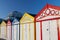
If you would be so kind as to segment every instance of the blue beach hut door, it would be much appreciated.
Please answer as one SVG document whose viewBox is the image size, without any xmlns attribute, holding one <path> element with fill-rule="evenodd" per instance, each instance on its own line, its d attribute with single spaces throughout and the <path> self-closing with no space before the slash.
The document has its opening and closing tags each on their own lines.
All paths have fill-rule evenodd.
<svg viewBox="0 0 60 40">
<path fill-rule="evenodd" d="M 19 21 L 17 19 L 14 19 L 13 23 L 12 21 L 12 40 L 19 40 Z"/>
</svg>

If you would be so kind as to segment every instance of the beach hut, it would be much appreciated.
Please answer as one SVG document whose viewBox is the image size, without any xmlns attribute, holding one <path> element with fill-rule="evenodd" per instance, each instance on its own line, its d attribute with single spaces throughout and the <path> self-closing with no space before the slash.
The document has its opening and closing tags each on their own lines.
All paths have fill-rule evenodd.
<svg viewBox="0 0 60 40">
<path fill-rule="evenodd" d="M 34 31 L 35 33 L 34 28 L 34 17 L 27 13 L 25 13 L 21 19 L 20 22 L 20 40 L 35 40 L 35 36 Z"/>
<path fill-rule="evenodd" d="M 12 40 L 12 24 L 11 26 L 12 23 L 10 19 L 8 19 L 7 22 L 7 40 Z"/>
<path fill-rule="evenodd" d="M 16 18 L 15 17 L 12 23 L 12 40 L 19 40 L 19 20 Z"/>
<path fill-rule="evenodd" d="M 6 30 L 7 32 L 6 28 L 6 24 L 5 20 L 3 20 L 0 26 L 1 28 L 1 37 L 2 39 L 6 39 L 7 37 L 7 36 L 6 33 L 7 35 Z"/>
<path fill-rule="evenodd" d="M 1 37 L 1 24 L 3 19 L 0 19 L 0 39 Z"/>
<path fill-rule="evenodd" d="M 60 40 L 60 7 L 51 5 L 49 4 L 48 4 L 35 16 L 36 28 L 36 40 Z"/>
</svg>

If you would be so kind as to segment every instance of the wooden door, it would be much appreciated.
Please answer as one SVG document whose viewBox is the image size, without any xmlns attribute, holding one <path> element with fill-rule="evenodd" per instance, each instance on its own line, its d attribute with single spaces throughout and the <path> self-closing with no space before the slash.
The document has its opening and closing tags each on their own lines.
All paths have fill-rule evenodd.
<svg viewBox="0 0 60 40">
<path fill-rule="evenodd" d="M 30 37 L 29 35 L 30 40 L 34 40 L 34 23 L 32 22 L 33 23 L 29 23 L 29 33 Z"/>
<path fill-rule="evenodd" d="M 57 21 L 57 20 L 51 20 L 50 23 L 50 40 L 58 40 L 58 33 L 57 26 L 58 28 Z"/>
<path fill-rule="evenodd" d="M 11 26 L 7 26 L 7 40 L 11 40 Z"/>
<path fill-rule="evenodd" d="M 23 24 L 20 24 L 20 40 L 23 40 Z"/>
<path fill-rule="evenodd" d="M 17 24 L 15 25 L 13 25 L 12 28 L 12 40 L 19 40 L 19 25 Z"/>
<path fill-rule="evenodd" d="M 5 26 L 1 26 L 1 38 L 6 39 L 6 27 Z"/>
<path fill-rule="evenodd" d="M 58 40 L 58 35 L 57 24 L 57 20 L 52 20 L 48 21 L 43 21 L 42 24 L 42 40 Z"/>
<path fill-rule="evenodd" d="M 49 34 L 50 36 L 49 32 L 49 28 L 50 26 L 49 25 L 49 21 L 43 21 L 42 24 L 42 40 L 49 40 Z"/>
<path fill-rule="evenodd" d="M 29 27 L 29 24 L 24 24 L 24 40 L 29 40 L 29 29 L 28 31 Z"/>
</svg>

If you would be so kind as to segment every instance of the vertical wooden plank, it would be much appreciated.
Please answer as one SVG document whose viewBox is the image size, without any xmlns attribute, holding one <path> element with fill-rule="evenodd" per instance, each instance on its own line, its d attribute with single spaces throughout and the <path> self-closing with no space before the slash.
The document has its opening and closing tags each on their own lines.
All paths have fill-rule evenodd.
<svg viewBox="0 0 60 40">
<path fill-rule="evenodd" d="M 51 20 L 50 23 L 50 40 L 58 40 L 58 36 L 57 25 L 57 21 L 55 20 Z"/>
<path fill-rule="evenodd" d="M 60 18 L 58 21 L 58 40 L 60 40 Z"/>
<path fill-rule="evenodd" d="M 9 19 L 7 22 L 7 39 L 5 40 L 12 40 L 12 30 L 11 21 Z"/>
<path fill-rule="evenodd" d="M 26 39 L 24 40 L 30 40 L 29 35 L 30 37 L 29 33 L 30 35 L 29 30 L 29 24 L 27 22 L 24 27 L 25 27 L 25 37 Z"/>
<path fill-rule="evenodd" d="M 22 28 L 23 29 L 22 25 L 24 24 L 20 24 L 20 40 L 24 39 L 23 38 L 22 34 L 23 36 L 22 30 L 23 32 Z"/>
<path fill-rule="evenodd" d="M 40 30 L 40 22 L 36 22 L 36 40 L 41 40 L 41 38 L 40 33 L 41 35 Z"/>
<path fill-rule="evenodd" d="M 17 24 L 15 25 L 13 25 L 12 28 L 12 40 L 19 40 L 19 25 Z"/>
<path fill-rule="evenodd" d="M 24 33 L 25 35 L 24 30 L 24 25 L 22 25 L 22 40 L 24 40 Z"/>
<path fill-rule="evenodd" d="M 42 24 L 42 40 L 49 40 L 49 21 L 43 21 Z"/>
<path fill-rule="evenodd" d="M 29 29 L 30 27 L 30 35 L 29 33 L 30 37 L 30 40 L 34 40 L 34 23 L 33 22 L 28 24 L 30 25 Z"/>
<path fill-rule="evenodd" d="M 17 29 L 16 34 L 17 32 L 16 37 L 17 39 L 15 40 L 19 40 L 19 24 L 15 26 L 17 27 L 16 31 Z"/>
<path fill-rule="evenodd" d="M 7 40 L 11 40 L 11 26 L 7 26 Z"/>
<path fill-rule="evenodd" d="M 6 25 L 5 21 L 2 21 L 1 26 L 1 38 L 6 39 L 7 37 L 6 26 Z"/>
</svg>

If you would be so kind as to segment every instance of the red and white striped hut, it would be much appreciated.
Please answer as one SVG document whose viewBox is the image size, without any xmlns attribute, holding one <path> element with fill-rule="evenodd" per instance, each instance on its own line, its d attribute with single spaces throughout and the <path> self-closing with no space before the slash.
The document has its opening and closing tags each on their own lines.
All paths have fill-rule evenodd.
<svg viewBox="0 0 60 40">
<path fill-rule="evenodd" d="M 12 33 L 12 28 L 11 21 L 9 18 L 7 21 L 7 40 L 12 40 L 12 34 L 11 31 Z"/>
<path fill-rule="evenodd" d="M 48 4 L 35 16 L 36 28 L 36 40 L 60 40 L 60 7 L 51 5 L 49 4 Z"/>
</svg>

